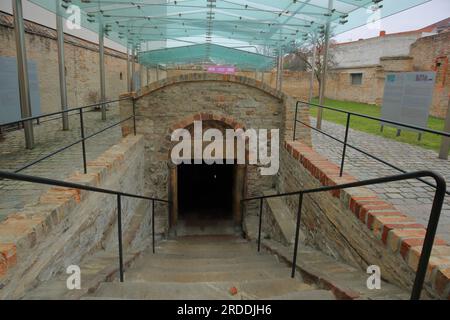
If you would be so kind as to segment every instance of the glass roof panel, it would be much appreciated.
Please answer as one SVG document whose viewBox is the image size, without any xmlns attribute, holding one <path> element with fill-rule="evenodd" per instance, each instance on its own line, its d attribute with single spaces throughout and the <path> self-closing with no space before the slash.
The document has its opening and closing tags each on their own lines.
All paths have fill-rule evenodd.
<svg viewBox="0 0 450 320">
<path fill-rule="evenodd" d="M 139 53 L 139 62 L 144 65 L 151 66 L 162 64 L 167 66 L 182 65 L 194 63 L 225 65 L 233 65 L 240 69 L 264 71 L 273 69 L 275 62 L 275 58 L 250 52 L 213 44 L 199 44 L 186 46 L 146 51 Z"/>
<path fill-rule="evenodd" d="M 154 41 L 158 42 L 171 40 L 184 42 L 205 43 L 225 44 L 224 40 L 237 41 L 245 44 L 269 47 L 275 49 L 293 41 L 300 42 L 307 35 L 323 32 L 324 25 L 329 21 L 332 27 L 332 33 L 336 35 L 375 21 L 429 1 L 431 0 L 264 0 L 137 0 L 133 1 L 121 0 L 28 0 L 67 19 L 74 16 L 73 6 L 80 9 L 81 26 L 97 33 L 100 27 L 104 28 L 106 37 L 125 46 L 135 46 L 140 50 L 142 44 Z"/>
</svg>

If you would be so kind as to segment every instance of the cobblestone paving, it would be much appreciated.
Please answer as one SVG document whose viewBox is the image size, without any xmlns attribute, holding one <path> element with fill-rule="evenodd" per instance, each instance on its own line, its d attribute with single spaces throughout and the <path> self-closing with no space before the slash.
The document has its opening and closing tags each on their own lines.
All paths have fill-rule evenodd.
<svg viewBox="0 0 450 320">
<path fill-rule="evenodd" d="M 348 139 L 349 143 L 383 159 L 407 171 L 426 170 L 433 170 L 444 175 L 448 183 L 450 183 L 450 161 L 438 159 L 437 153 L 433 151 L 362 132 L 350 129 Z M 417 180 L 405 181 L 378 185 L 369 187 L 381 198 L 391 203 L 399 210 L 416 218 L 418 222 L 427 225 L 435 189 Z M 395 174 L 399 172 L 348 147 L 344 170 L 360 179 L 367 179 Z M 314 148 L 320 153 L 336 164 L 340 165 L 342 150 L 343 145 L 317 132 L 312 131 L 312 140 Z M 445 201 L 438 229 L 438 235 L 450 243 L 450 196 L 446 195 Z M 343 141 L 346 127 L 323 120 L 322 130 L 342 140 Z M 315 119 L 311 118 L 311 123 L 315 126 Z"/>
<path fill-rule="evenodd" d="M 77 114 L 69 117 L 70 131 L 61 131 L 61 119 L 44 122 L 34 127 L 35 147 L 31 150 L 25 150 L 24 135 L 22 130 L 5 133 L 0 141 L 0 169 L 11 171 L 18 168 L 70 143 L 80 139 L 80 129 L 79 118 Z M 0 221 L 4 219 L 8 214 L 16 212 L 26 205 L 32 205 L 37 202 L 41 194 L 47 190 L 48 186 L 8 180 L 0 180 Z M 81 143 L 66 150 L 20 172 L 24 174 L 29 174 L 47 178 L 64 179 L 77 170 L 83 171 Z M 86 145 L 87 161 L 94 159 L 122 138 L 120 126 L 116 126 L 87 140 Z M 85 132 L 86 136 L 119 121 L 118 106 L 112 106 L 108 111 L 106 121 L 102 121 L 100 112 L 93 111 L 84 113 Z"/>
</svg>

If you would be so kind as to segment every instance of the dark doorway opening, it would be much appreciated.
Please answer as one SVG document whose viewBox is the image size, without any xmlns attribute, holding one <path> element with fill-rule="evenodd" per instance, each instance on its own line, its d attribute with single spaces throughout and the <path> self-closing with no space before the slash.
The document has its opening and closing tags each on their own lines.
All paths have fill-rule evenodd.
<svg viewBox="0 0 450 320">
<path fill-rule="evenodd" d="M 225 159 L 223 164 L 193 164 L 182 164 L 178 166 L 178 206 L 180 219 L 185 220 L 217 220 L 232 219 L 232 209 L 234 170 L 234 165 L 225 164 Z"/>
</svg>

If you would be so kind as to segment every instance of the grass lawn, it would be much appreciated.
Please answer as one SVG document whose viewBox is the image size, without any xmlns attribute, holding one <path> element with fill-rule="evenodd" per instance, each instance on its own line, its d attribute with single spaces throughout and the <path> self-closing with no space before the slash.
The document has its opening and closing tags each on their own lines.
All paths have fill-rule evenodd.
<svg viewBox="0 0 450 320">
<path fill-rule="evenodd" d="M 357 130 L 399 141 L 407 143 L 429 149 L 439 152 L 441 140 L 441 136 L 436 135 L 429 133 L 423 133 L 421 141 L 418 141 L 418 134 L 410 131 L 402 130 L 400 137 L 396 137 L 397 128 L 385 126 L 383 132 L 380 132 L 380 122 L 360 117 L 352 116 L 350 124 L 350 128 Z M 326 99 L 325 105 L 343 110 L 381 118 L 381 107 L 362 103 L 352 102 L 348 102 Z M 346 124 L 346 114 L 324 109 L 323 118 L 328 121 L 344 125 Z M 444 125 L 444 120 L 429 116 L 428 128 L 436 130 L 443 131 Z M 310 111 L 311 115 L 315 117 L 317 114 L 317 107 L 311 107 Z M 317 98 L 312 102 L 318 103 Z"/>
</svg>

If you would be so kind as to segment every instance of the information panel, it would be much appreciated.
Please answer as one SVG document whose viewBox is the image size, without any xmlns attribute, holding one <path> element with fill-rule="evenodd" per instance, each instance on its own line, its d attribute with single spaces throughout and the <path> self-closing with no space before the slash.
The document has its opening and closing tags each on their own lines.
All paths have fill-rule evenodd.
<svg viewBox="0 0 450 320">
<path fill-rule="evenodd" d="M 386 76 L 383 103 L 381 114 L 382 119 L 400 122 L 421 127 L 427 127 L 430 106 L 432 102 L 433 91 L 435 83 L 435 72 L 404 72 L 400 73 L 388 73 Z M 417 131 L 415 130 L 382 122 L 381 125 L 392 126 L 401 129 Z"/>
<path fill-rule="evenodd" d="M 0 124 L 19 120 L 21 119 L 20 102 L 18 79 L 16 58 L 1 56 L 0 59 Z M 28 60 L 28 71 L 30 95 L 31 102 L 32 116 L 36 116 L 41 114 L 40 107 L 40 102 L 39 87 L 37 67 L 35 62 Z"/>
<path fill-rule="evenodd" d="M 236 72 L 236 68 L 233 66 L 208 66 L 207 68 L 207 72 L 210 73 L 229 74 L 235 74 Z"/>
</svg>

